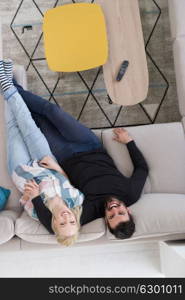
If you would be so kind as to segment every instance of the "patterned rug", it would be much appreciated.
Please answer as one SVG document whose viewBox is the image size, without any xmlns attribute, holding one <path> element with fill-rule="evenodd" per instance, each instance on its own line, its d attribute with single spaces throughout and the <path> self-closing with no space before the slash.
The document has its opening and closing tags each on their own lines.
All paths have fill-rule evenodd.
<svg viewBox="0 0 185 300">
<path fill-rule="evenodd" d="M 24 65 L 27 71 L 29 90 L 53 102 L 56 102 L 76 118 L 86 125 L 92 128 L 119 126 L 127 126 L 143 124 L 172 122 L 180 120 L 178 107 L 172 48 L 167 0 L 139 0 L 141 18 L 144 37 L 146 48 L 149 73 L 149 89 L 147 97 L 142 103 L 133 106 L 127 107 L 120 106 L 116 104 L 110 104 L 104 83 L 102 70 L 101 69 L 92 91 L 93 95 L 89 94 L 87 86 L 91 86 L 97 74 L 98 69 L 90 70 L 78 73 L 65 73 L 56 86 L 58 75 L 48 69 L 47 62 L 43 58 L 45 57 L 43 44 L 42 29 L 42 23 L 43 15 L 46 10 L 55 6 L 73 2 L 93 2 L 93 1 L 31 0 L 10 0 L 12 1 L 0 0 L 0 13 L 2 20 L 3 50 L 4 58 L 11 58 L 16 63 Z M 83 82 L 80 77 L 82 75 Z"/>
</svg>

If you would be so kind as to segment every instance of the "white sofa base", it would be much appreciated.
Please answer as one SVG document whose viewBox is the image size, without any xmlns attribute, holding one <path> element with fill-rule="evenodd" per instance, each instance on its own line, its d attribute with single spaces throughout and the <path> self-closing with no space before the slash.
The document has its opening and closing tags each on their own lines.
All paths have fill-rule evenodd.
<svg viewBox="0 0 185 300">
<path fill-rule="evenodd" d="M 26 242 L 18 238 L 14 238 L 6 244 L 0 246 L 0 277 L 24 277 L 28 278 L 47 277 L 51 278 L 54 277 L 64 278 L 69 277 L 86 277 L 84 278 L 93 277 L 150 277 L 163 277 L 160 268 L 159 247 L 156 241 L 129 242 L 125 244 L 120 243 L 112 243 L 104 237 L 97 240 L 85 243 L 76 244 L 74 247 L 63 249 L 56 245 L 45 245 Z"/>
</svg>

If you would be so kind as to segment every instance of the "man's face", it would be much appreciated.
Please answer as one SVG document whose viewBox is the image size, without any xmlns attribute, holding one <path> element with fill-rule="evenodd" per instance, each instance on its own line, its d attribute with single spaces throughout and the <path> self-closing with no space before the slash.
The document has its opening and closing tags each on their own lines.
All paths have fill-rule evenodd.
<svg viewBox="0 0 185 300">
<path fill-rule="evenodd" d="M 129 221 L 130 217 L 129 216 L 129 209 L 125 206 L 123 202 L 115 198 L 112 198 L 111 201 L 110 201 L 106 203 L 105 212 L 105 217 L 106 221 L 113 230 L 119 223 Z"/>
</svg>

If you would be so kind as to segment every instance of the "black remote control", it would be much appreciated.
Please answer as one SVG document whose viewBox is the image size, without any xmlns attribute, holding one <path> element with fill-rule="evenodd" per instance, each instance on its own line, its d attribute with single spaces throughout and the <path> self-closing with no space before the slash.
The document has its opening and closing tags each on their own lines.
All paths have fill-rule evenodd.
<svg viewBox="0 0 185 300">
<path fill-rule="evenodd" d="M 120 81 L 125 73 L 127 68 L 129 64 L 129 61 L 125 60 L 126 61 L 123 61 L 120 68 L 116 78 L 117 81 Z"/>
</svg>

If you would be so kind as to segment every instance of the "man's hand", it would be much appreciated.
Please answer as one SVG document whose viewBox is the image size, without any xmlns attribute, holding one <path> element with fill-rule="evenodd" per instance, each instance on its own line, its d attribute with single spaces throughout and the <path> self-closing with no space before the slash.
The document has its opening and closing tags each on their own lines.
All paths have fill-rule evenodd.
<svg viewBox="0 0 185 300">
<path fill-rule="evenodd" d="M 134 139 L 129 135 L 128 131 L 122 128 L 116 128 L 114 129 L 113 130 L 113 131 L 115 135 L 113 139 L 114 140 L 120 143 L 126 144 Z"/>
<path fill-rule="evenodd" d="M 31 200 L 36 197 L 40 194 L 39 186 L 34 180 L 31 180 L 27 181 L 27 182 L 24 187 L 23 199 L 26 201 Z"/>
</svg>

